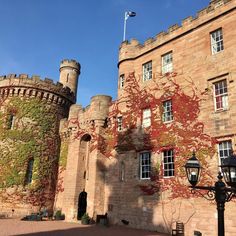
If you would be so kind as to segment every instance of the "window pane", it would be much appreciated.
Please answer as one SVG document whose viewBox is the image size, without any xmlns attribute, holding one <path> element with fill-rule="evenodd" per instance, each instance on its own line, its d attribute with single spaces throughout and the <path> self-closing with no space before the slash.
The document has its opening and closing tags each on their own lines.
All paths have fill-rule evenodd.
<svg viewBox="0 0 236 236">
<path fill-rule="evenodd" d="M 171 150 L 167 150 L 163 152 L 163 159 L 164 175 L 165 177 L 169 177 L 174 176 L 174 153 L 172 149 Z"/>
<path fill-rule="evenodd" d="M 143 127 L 147 127 L 151 126 L 151 110 L 149 109 L 145 109 L 143 110 L 142 125 Z"/>
<path fill-rule="evenodd" d="M 223 36 L 222 29 L 219 29 L 211 33 L 211 44 L 212 54 L 218 53 L 219 52 L 223 50 L 224 49 L 223 42 Z"/>
<path fill-rule="evenodd" d="M 117 129 L 118 131 L 122 131 L 123 127 L 122 123 L 123 121 L 122 122 L 122 117 L 117 117 Z"/>
<path fill-rule="evenodd" d="M 165 122 L 172 121 L 173 119 L 172 103 L 172 100 L 167 100 L 169 101 L 164 101 L 163 104 L 163 112 L 162 116 L 163 122 Z"/>
<path fill-rule="evenodd" d="M 228 108 L 228 95 L 227 90 L 228 92 L 227 85 L 227 81 L 225 80 L 224 80 L 214 83 L 214 89 L 215 105 L 215 109 L 218 110 L 223 110 Z"/>
<path fill-rule="evenodd" d="M 28 162 L 28 164 L 26 172 L 25 180 L 25 184 L 30 184 L 32 182 L 33 170 L 34 159 L 30 159 Z"/>
<path fill-rule="evenodd" d="M 145 153 L 140 153 L 140 178 L 142 179 L 146 179 L 150 178 L 151 166 L 151 157 L 150 152 L 143 152 Z"/>
<path fill-rule="evenodd" d="M 162 56 L 162 73 L 164 74 L 168 72 L 172 72 L 173 71 L 172 56 L 172 52 L 169 53 Z"/>
<path fill-rule="evenodd" d="M 232 143 L 230 139 L 229 141 L 224 141 L 219 143 L 219 155 L 220 161 L 222 164 L 222 160 L 227 157 L 231 154 L 232 147 Z"/>
<path fill-rule="evenodd" d="M 124 75 L 121 75 L 120 78 L 120 88 L 123 88 L 124 86 Z"/>
<path fill-rule="evenodd" d="M 152 62 L 148 62 L 148 63 L 143 64 L 143 81 L 146 81 L 152 79 Z"/>
</svg>

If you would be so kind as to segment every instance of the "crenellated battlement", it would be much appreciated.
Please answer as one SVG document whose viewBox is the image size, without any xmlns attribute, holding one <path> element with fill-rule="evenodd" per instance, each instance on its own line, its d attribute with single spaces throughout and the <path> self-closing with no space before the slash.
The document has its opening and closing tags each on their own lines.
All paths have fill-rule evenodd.
<svg viewBox="0 0 236 236">
<path fill-rule="evenodd" d="M 61 72 L 62 68 L 66 67 L 70 67 L 76 69 L 80 75 L 80 70 L 81 66 L 80 65 L 77 61 L 72 59 L 73 60 L 65 59 L 61 61 L 60 66 L 60 70 Z"/>
<path fill-rule="evenodd" d="M 67 87 L 63 86 L 63 84 L 59 82 L 54 83 L 52 79 L 46 78 L 41 80 L 40 76 L 34 75 L 31 77 L 27 74 L 21 74 L 17 75 L 15 74 L 7 74 L 9 75 L 0 76 L 0 96 L 3 98 L 14 96 L 25 97 L 38 97 L 43 100 L 45 100 L 49 103 L 57 104 L 70 107 L 69 106 L 75 102 L 75 96 L 71 89 Z"/>
<path fill-rule="evenodd" d="M 123 61 L 127 59 L 133 59 L 155 48 L 159 47 L 176 38 L 188 32 L 195 29 L 203 24 L 228 11 L 236 9 L 236 0 L 211 0 L 209 5 L 205 8 L 199 11 L 195 17 L 190 16 L 182 20 L 181 25 L 175 24 L 169 27 L 167 31 L 158 33 L 154 38 L 148 38 L 142 45 L 137 39 L 131 39 L 131 41 L 123 41 L 120 47 L 119 58 L 119 65 Z"/>
</svg>

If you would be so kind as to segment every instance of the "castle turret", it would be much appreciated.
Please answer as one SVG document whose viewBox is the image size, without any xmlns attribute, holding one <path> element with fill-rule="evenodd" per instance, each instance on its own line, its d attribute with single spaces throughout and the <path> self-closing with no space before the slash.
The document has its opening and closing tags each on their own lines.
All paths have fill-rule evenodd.
<svg viewBox="0 0 236 236">
<path fill-rule="evenodd" d="M 60 81 L 63 85 L 68 87 L 70 88 L 72 92 L 74 92 L 76 98 L 77 91 L 78 77 L 80 73 L 80 65 L 77 61 L 73 60 L 68 60 L 66 59 L 62 61 L 60 65 Z"/>
<path fill-rule="evenodd" d="M 106 118 L 107 118 L 109 110 L 109 106 L 111 102 L 112 98 L 110 96 L 104 95 L 96 95 L 91 98 L 91 103 L 90 107 L 91 115 L 91 120 L 93 120 L 95 121 L 95 125 L 102 126 L 103 126 Z"/>
</svg>

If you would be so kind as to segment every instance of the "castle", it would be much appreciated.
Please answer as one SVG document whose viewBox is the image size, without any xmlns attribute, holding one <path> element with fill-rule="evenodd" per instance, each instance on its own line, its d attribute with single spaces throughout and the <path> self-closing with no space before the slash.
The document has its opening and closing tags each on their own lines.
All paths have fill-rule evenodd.
<svg viewBox="0 0 236 236">
<path fill-rule="evenodd" d="M 181 26 L 176 25 L 141 44 L 135 39 L 123 42 L 120 47 L 119 62 L 118 97 L 113 102 L 111 96 L 101 95 L 92 96 L 90 105 L 85 108 L 75 104 L 80 64 L 72 60 L 63 60 L 60 66 L 60 82 L 54 85 L 50 79 L 41 80 L 37 77 L 30 78 L 26 75 L 0 77 L 0 129 L 1 133 L 0 140 L 0 184 L 0 211 L 9 215 L 14 208 L 14 214 L 25 215 L 45 208 L 51 211 L 61 210 L 65 215 L 67 221 L 77 221 L 85 211 L 95 220 L 97 216 L 107 214 L 111 224 L 120 224 L 125 221 L 132 227 L 148 229 L 163 232 L 170 232 L 176 221 L 184 222 L 186 235 L 192 235 L 195 229 L 206 235 L 216 235 L 217 227 L 216 206 L 207 202 L 204 198 L 190 192 L 183 166 L 194 150 L 203 167 L 200 184 L 212 184 L 219 170 L 218 166 L 236 145 L 236 101 L 235 86 L 236 53 L 235 48 L 236 0 L 212 0 L 206 8 L 198 12 L 197 16 L 184 19 Z M 233 235 L 236 231 L 234 216 L 235 202 L 226 203 L 225 216 L 226 235 Z"/>
</svg>

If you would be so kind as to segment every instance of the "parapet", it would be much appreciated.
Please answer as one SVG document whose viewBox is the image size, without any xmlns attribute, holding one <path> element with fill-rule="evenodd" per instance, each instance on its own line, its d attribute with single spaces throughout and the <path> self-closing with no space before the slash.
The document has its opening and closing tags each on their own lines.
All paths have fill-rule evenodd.
<svg viewBox="0 0 236 236">
<path fill-rule="evenodd" d="M 120 45 L 119 58 L 119 62 L 118 66 L 123 61 L 129 59 L 134 59 L 147 52 L 159 47 L 180 36 L 194 29 L 198 26 L 214 18 L 219 15 L 223 14 L 223 13 L 235 8 L 236 2 L 235 0 L 211 0 L 209 5 L 205 8 L 201 10 L 197 13 L 196 17 L 191 17 L 193 16 L 188 17 L 183 20 L 181 25 L 176 24 L 168 28 L 168 31 L 164 32 L 161 32 L 154 37 L 147 39 L 142 45 L 137 39 L 131 39 L 131 41 L 125 41 Z"/>
<path fill-rule="evenodd" d="M 73 60 L 65 59 L 61 61 L 60 66 L 60 72 L 62 68 L 67 68 L 69 67 L 77 70 L 77 71 L 80 75 L 80 69 L 81 67 L 79 63 L 75 60 Z"/>
<path fill-rule="evenodd" d="M 33 96 L 35 97 L 40 95 L 42 98 L 51 100 L 53 102 L 61 102 L 62 100 L 66 103 L 71 104 L 75 103 L 75 96 L 73 92 L 68 87 L 64 87 L 60 82 L 54 83 L 52 79 L 47 78 L 43 79 L 36 75 L 30 77 L 26 74 L 21 74 L 18 76 L 15 74 L 10 74 L 8 75 L 0 76 L 0 94 L 2 97 L 11 96 L 29 96 L 27 97 Z"/>
</svg>

